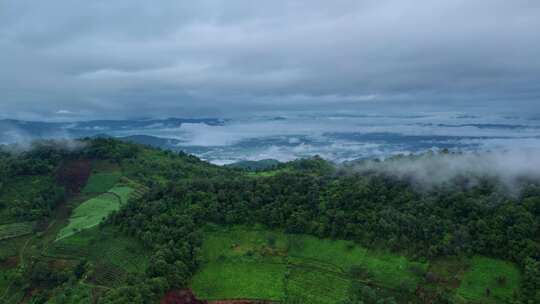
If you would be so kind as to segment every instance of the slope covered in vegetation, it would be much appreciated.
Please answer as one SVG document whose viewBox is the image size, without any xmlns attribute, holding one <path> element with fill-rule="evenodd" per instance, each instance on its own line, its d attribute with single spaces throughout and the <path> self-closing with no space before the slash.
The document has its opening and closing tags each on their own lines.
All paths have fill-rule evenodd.
<svg viewBox="0 0 540 304">
<path fill-rule="evenodd" d="M 201 300 L 226 300 L 244 298 L 296 303 L 540 303 L 540 187 L 536 181 L 524 180 L 519 183 L 519 195 L 502 195 L 498 181 L 488 178 L 474 184 L 464 182 L 465 177 L 428 189 L 419 189 L 407 180 L 376 172 L 358 172 L 350 168 L 338 168 L 318 157 L 281 164 L 271 169 L 254 172 L 212 165 L 190 155 L 159 150 L 139 145 L 101 138 L 83 140 L 76 151 L 61 149 L 53 142 L 36 144 L 29 152 L 0 153 L 0 226 L 6 236 L 16 229 L 22 232 L 0 241 L 0 299 L 6 303 L 154 303 L 192 294 L 183 290 L 191 287 Z M 119 201 L 101 199 L 107 194 L 121 197 Z M 93 208 L 96 201 L 106 205 Z M 29 235 L 27 223 L 33 223 Z"/>
</svg>

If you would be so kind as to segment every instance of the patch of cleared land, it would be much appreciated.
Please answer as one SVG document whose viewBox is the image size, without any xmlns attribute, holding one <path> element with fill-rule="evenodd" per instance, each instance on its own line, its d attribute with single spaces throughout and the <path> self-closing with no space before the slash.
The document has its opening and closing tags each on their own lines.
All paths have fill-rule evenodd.
<svg viewBox="0 0 540 304">
<path fill-rule="evenodd" d="M 16 223 L 8 224 L 4 225 L 0 225 L 0 240 L 8 239 L 9 238 L 17 237 L 32 233 L 35 222 L 20 222 Z"/>
<path fill-rule="evenodd" d="M 255 230 L 243 227 L 215 228 L 211 231 L 207 231 L 201 254 L 203 266 L 193 279 L 192 288 L 198 297 L 211 300 L 222 299 L 254 299 L 299 301 L 303 303 L 335 303 L 345 299 L 350 285 L 354 281 L 391 290 L 406 289 L 406 292 L 413 292 L 416 285 L 424 279 L 414 271 L 415 268 L 426 269 L 428 265 L 411 261 L 402 256 L 384 252 L 370 251 L 351 242 L 321 239 L 304 235 L 290 235 L 279 232 L 266 230 Z M 360 268 L 365 271 L 355 274 L 351 273 L 351 268 Z"/>
<path fill-rule="evenodd" d="M 514 264 L 504 261 L 479 256 L 475 256 L 468 261 L 469 269 L 464 274 L 460 285 L 456 293 L 458 297 L 477 303 L 501 303 L 513 299 L 514 293 L 520 286 L 521 278 L 520 271 Z"/>
<path fill-rule="evenodd" d="M 448 288 L 454 291 L 454 297 L 460 303 L 503 303 L 512 299 L 514 291 L 518 290 L 520 282 L 520 272 L 514 264 L 485 257 L 437 259 L 430 268 L 430 264 L 413 261 L 402 255 L 384 251 L 370 250 L 349 241 L 322 239 L 306 235 L 292 235 L 260 228 L 209 226 L 205 231 L 205 236 L 201 252 L 202 265 L 200 271 L 194 276 L 191 287 L 198 298 L 209 300 L 248 299 L 281 301 L 285 303 L 303 303 L 322 304 L 339 303 L 347 298 L 351 284 L 364 284 L 405 301 L 420 287 L 424 290 L 433 290 L 439 288 Z M 427 282 L 424 276 L 428 271 L 435 273 L 438 278 L 435 285 Z"/>
<path fill-rule="evenodd" d="M 106 192 L 110 189 L 117 184 L 121 177 L 121 172 L 111 172 L 109 173 L 95 173 L 90 176 L 86 185 L 82 190 L 83 193 L 101 193 Z"/>
<path fill-rule="evenodd" d="M 284 295 L 284 282 L 283 278 L 287 268 L 285 264 L 278 264 L 250 261 L 227 261 L 225 262 L 216 262 L 205 265 L 202 270 L 195 278 L 193 282 L 193 287 L 196 291 L 197 297 L 209 300 L 228 299 L 234 299 L 238 298 L 253 299 L 280 300 Z"/>
<path fill-rule="evenodd" d="M 84 202 L 75 209 L 70 217 L 68 225 L 61 230 L 56 239 L 59 240 L 72 235 L 85 229 L 91 228 L 96 226 L 106 218 L 111 212 L 119 210 L 120 206 L 127 201 L 128 198 L 133 189 L 125 186 L 118 186 L 111 189 L 107 192 Z"/>
</svg>

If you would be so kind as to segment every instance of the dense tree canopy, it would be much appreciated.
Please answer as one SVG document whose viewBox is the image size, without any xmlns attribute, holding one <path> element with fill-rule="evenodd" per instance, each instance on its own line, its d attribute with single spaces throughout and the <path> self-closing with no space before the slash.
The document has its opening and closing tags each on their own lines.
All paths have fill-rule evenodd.
<svg viewBox="0 0 540 304">
<path fill-rule="evenodd" d="M 149 187 L 150 191 L 140 198 L 131 201 L 108 219 L 106 225 L 114 225 L 127 235 L 134 236 L 154 253 L 144 278 L 133 278 L 128 286 L 108 292 L 103 302 L 118 303 L 150 303 L 168 290 L 186 286 L 199 265 L 197 254 L 202 242 L 200 228 L 209 223 L 226 225 L 239 224 L 258 224 L 292 233 L 303 233 L 323 237 L 349 239 L 371 248 L 385 248 L 401 252 L 414 259 L 431 259 L 445 256 L 481 254 L 513 261 L 521 266 L 525 277 L 521 297 L 524 303 L 540 302 L 540 186 L 536 182 L 524 181 L 519 185 L 519 195 L 505 195 L 496 180 L 486 178 L 471 186 L 464 177 L 427 189 L 418 189 L 410 181 L 375 172 L 358 173 L 345 167 L 339 169 L 319 157 L 277 165 L 269 175 L 265 171 L 249 174 L 241 169 L 214 166 L 187 154 L 162 151 L 109 139 L 86 139 L 84 148 L 71 152 L 43 147 L 17 155 L 0 153 L 0 176 L 3 184 L 12 176 L 52 172 L 65 158 L 109 159 L 119 163 L 126 175 Z M 351 292 L 351 303 L 379 303 L 368 300 L 376 296 L 371 290 L 358 288 Z M 60 194 L 51 189 L 42 193 L 43 201 L 55 201 Z M 38 269 L 32 274 L 38 280 L 47 273 Z M 393 303 L 389 297 L 380 303 Z"/>
</svg>

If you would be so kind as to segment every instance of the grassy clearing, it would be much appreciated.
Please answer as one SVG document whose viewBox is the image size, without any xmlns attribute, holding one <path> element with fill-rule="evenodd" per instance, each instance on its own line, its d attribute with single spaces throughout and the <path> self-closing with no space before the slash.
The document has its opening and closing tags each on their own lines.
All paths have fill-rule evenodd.
<svg viewBox="0 0 540 304">
<path fill-rule="evenodd" d="M 313 260 L 335 266 L 343 272 L 347 273 L 354 266 L 360 266 L 368 270 L 371 276 L 359 279 L 370 280 L 384 287 L 394 289 L 401 289 L 405 288 L 410 291 L 414 291 L 415 286 L 423 279 L 413 271 L 416 268 L 423 270 L 427 269 L 427 264 L 413 262 L 402 256 L 386 252 L 374 251 L 370 251 L 349 241 L 321 239 L 310 236 L 294 236 L 292 239 L 289 254 L 294 257 L 306 260 Z"/>
<path fill-rule="evenodd" d="M 425 271 L 427 264 L 414 263 L 401 256 L 383 252 L 371 252 L 351 242 L 327 240 L 304 235 L 289 235 L 276 231 L 248 229 L 243 227 L 229 228 L 214 228 L 206 233 L 201 253 L 204 265 L 194 278 L 192 288 L 199 297 L 206 299 L 257 298 L 276 300 L 281 296 L 281 300 L 306 303 L 335 303 L 346 298 L 351 282 L 355 281 L 403 292 L 412 292 L 423 278 L 410 269 L 417 267 Z M 365 277 L 351 276 L 350 269 L 359 265 L 368 271 Z"/>
<path fill-rule="evenodd" d="M 110 160 L 94 160 L 92 164 L 92 172 L 95 173 L 108 173 L 120 171 L 120 167 L 117 163 L 109 161 Z"/>
<path fill-rule="evenodd" d="M 150 252 L 144 249 L 140 243 L 136 240 L 119 233 L 110 227 L 102 229 L 94 227 L 55 242 L 54 246 L 50 248 L 49 254 L 53 256 L 72 257 L 81 257 L 104 264 L 109 264 L 131 273 L 143 273 L 147 267 L 149 262 Z"/>
<path fill-rule="evenodd" d="M 106 192 L 114 186 L 120 180 L 121 176 L 121 172 L 111 172 L 107 173 L 93 173 L 90 177 L 86 185 L 82 190 L 83 193 L 101 193 Z"/>
<path fill-rule="evenodd" d="M 126 186 L 116 186 L 108 191 L 108 193 L 112 193 L 116 195 L 120 200 L 121 205 L 122 204 L 125 204 L 129 198 L 131 194 L 134 190 L 133 188 Z"/>
<path fill-rule="evenodd" d="M 346 299 L 348 295 L 348 291 L 351 283 L 346 277 L 335 273 L 322 271 L 316 269 L 295 267 L 291 269 L 287 282 L 287 303 L 294 303 L 330 304 L 337 303 Z"/>
<path fill-rule="evenodd" d="M 277 251 L 285 253 L 288 245 L 288 239 L 285 234 L 269 231 L 257 230 L 253 230 L 234 228 L 229 229 L 223 228 L 216 228 L 224 230 L 217 230 L 206 234 L 202 249 L 202 253 L 204 261 L 214 261 L 223 257 L 228 258 L 238 258 L 257 255 L 259 257 L 264 254 L 264 250 L 270 249 L 268 245 L 268 239 L 273 239 L 274 243 L 273 248 Z M 264 259 L 276 259 L 281 260 L 279 255 L 266 255 Z"/>
<path fill-rule="evenodd" d="M 254 262 L 231 262 L 227 261 L 221 262 L 216 261 L 205 265 L 199 273 L 193 278 L 192 287 L 198 297 L 211 300 L 240 298 L 245 299 L 255 299 L 278 300 L 282 299 L 284 295 L 284 286 L 283 281 L 286 270 L 286 264 L 270 264 Z"/>
<path fill-rule="evenodd" d="M 83 230 L 97 226 L 101 222 L 112 212 L 118 210 L 122 204 L 126 202 L 132 190 L 133 189 L 129 187 L 120 186 L 110 189 L 108 193 L 104 193 L 94 198 L 85 201 L 74 210 L 69 220 L 69 224 L 61 230 L 57 237 L 57 240 L 70 236 Z"/>
<path fill-rule="evenodd" d="M 474 303 L 498 303 L 513 299 L 514 291 L 519 289 L 521 279 L 519 271 L 515 265 L 508 262 L 485 257 L 475 256 L 469 262 L 470 268 L 464 274 L 460 285 L 456 293 L 457 296 Z"/>
<path fill-rule="evenodd" d="M 192 281 L 192 287 L 198 296 L 209 300 L 237 298 L 279 300 L 284 297 L 284 281 L 287 268 L 285 261 L 281 254 L 285 252 L 287 244 L 287 240 L 284 234 L 238 229 L 228 229 L 217 227 L 215 231 L 207 234 L 201 252 L 201 258 L 206 262 Z M 273 248 L 267 246 L 269 238 L 274 239 Z"/>
<path fill-rule="evenodd" d="M 98 225 L 101 221 L 105 219 L 107 215 L 119 208 L 120 204 L 119 200 L 114 194 L 106 193 L 91 199 L 85 202 L 75 209 L 69 220 L 69 224 L 61 230 L 58 235 L 57 240 L 70 236 L 81 231 Z"/>
<path fill-rule="evenodd" d="M 18 222 L 20 223 L 15 223 L 3 225 L 0 225 L 0 240 L 17 237 L 25 235 L 32 233 L 35 222 Z"/>
</svg>

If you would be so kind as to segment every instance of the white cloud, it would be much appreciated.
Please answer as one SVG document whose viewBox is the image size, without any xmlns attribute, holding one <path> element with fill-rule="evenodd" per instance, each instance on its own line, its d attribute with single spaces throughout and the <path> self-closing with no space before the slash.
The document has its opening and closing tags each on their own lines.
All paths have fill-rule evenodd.
<svg viewBox="0 0 540 304">
<path fill-rule="evenodd" d="M 55 113 L 59 115 L 67 115 L 74 114 L 74 113 L 68 110 L 64 110 L 62 109 L 55 112 Z"/>
</svg>

